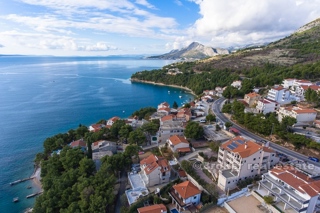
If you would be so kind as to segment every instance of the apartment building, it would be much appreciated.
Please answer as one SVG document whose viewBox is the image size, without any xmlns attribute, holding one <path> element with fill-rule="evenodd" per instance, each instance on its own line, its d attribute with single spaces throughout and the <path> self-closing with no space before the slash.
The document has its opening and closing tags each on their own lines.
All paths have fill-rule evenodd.
<svg viewBox="0 0 320 213">
<path fill-rule="evenodd" d="M 261 113 L 266 114 L 270 112 L 275 112 L 280 106 L 281 105 L 277 102 L 267 99 L 262 99 L 257 102 L 257 104 L 256 108 L 258 113 Z"/>
<path fill-rule="evenodd" d="M 262 179 L 259 183 L 259 190 L 262 188 L 267 190 L 267 194 L 273 196 L 275 202 L 284 202 L 284 209 L 291 212 L 304 213 L 311 213 L 315 212 L 316 206 L 320 204 L 319 198 L 320 190 L 320 180 L 314 180 L 309 176 L 295 168 L 287 166 L 285 167 L 277 167 L 272 169 L 267 173 L 262 176 Z"/>
<path fill-rule="evenodd" d="M 305 108 L 297 107 L 289 106 L 291 107 L 280 107 L 278 111 L 278 119 L 280 123 L 285 116 L 291 117 L 294 118 L 297 120 L 296 125 L 302 125 L 313 124 L 314 120 L 316 119 L 317 113 L 318 112 L 313 109 L 309 108 Z"/>
<path fill-rule="evenodd" d="M 168 116 L 168 120 L 161 120 L 159 129 L 157 133 L 158 143 L 165 142 L 172 136 L 175 135 L 184 136 L 184 132 L 186 123 L 180 120 L 176 120 L 175 118 L 171 119 Z"/>
<path fill-rule="evenodd" d="M 186 138 L 183 136 L 173 135 L 175 136 L 171 136 L 167 141 L 167 142 L 169 146 L 173 152 L 181 152 L 185 153 L 187 152 L 191 152 L 190 145 Z"/>
<path fill-rule="evenodd" d="M 279 157 L 277 157 L 275 151 L 268 147 L 268 145 L 261 145 L 252 141 L 246 140 L 242 136 L 238 136 L 224 143 L 219 147 L 218 158 L 219 170 L 218 183 L 218 187 L 225 191 L 231 190 L 236 188 L 238 181 L 244 180 L 248 178 L 253 178 L 259 176 L 267 171 L 279 162 Z"/>
<path fill-rule="evenodd" d="M 295 97 L 291 96 L 291 94 L 290 90 L 278 85 L 273 86 L 268 92 L 267 99 L 283 104 L 289 103 L 294 100 L 296 100 Z"/>
<path fill-rule="evenodd" d="M 171 170 L 170 166 L 168 162 L 165 158 L 157 156 L 156 156 L 152 154 L 148 157 L 142 160 L 140 163 L 141 170 L 140 175 L 143 182 L 146 187 L 152 186 L 160 184 L 169 182 L 170 176 L 170 170 Z"/>
</svg>

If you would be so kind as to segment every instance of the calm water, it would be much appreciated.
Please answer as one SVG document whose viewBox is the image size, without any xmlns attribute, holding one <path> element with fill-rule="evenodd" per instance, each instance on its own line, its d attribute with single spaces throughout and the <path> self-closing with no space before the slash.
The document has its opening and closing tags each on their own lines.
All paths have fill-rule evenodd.
<svg viewBox="0 0 320 213">
<path fill-rule="evenodd" d="M 161 102 L 166 101 L 172 105 L 175 100 L 180 106 L 183 101 L 189 100 L 193 96 L 180 89 L 136 83 L 132 84 L 129 80 L 131 74 L 137 71 L 159 68 L 173 61 L 149 60 L 143 60 L 135 58 L 63 57 L 0 57 L 0 212 L 20 212 L 33 205 L 35 199 L 25 199 L 26 195 L 38 191 L 37 187 L 30 181 L 13 186 L 8 185 L 12 181 L 30 176 L 33 172 L 33 161 L 35 154 L 43 150 L 42 145 L 44 139 L 60 132 L 64 132 L 77 127 L 80 123 L 88 126 L 103 118 L 107 119 L 113 116 L 127 117 L 134 111 L 142 107 L 155 106 Z M 14 197 L 19 197 L 21 202 L 15 203 L 11 202 Z M 28 190 L 27 186 L 34 186 Z"/>
</svg>

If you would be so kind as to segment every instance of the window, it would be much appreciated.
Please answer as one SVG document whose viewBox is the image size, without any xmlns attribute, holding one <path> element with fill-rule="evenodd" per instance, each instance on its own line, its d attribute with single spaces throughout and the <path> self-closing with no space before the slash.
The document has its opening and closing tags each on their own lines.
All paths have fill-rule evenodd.
<svg viewBox="0 0 320 213">
<path fill-rule="evenodd" d="M 274 156 L 274 154 L 271 155 Z"/>
<path fill-rule="evenodd" d="M 254 170 L 251 170 L 252 173 Z"/>
<path fill-rule="evenodd" d="M 255 159 L 257 158 L 253 158 L 253 161 L 257 160 Z"/>
<path fill-rule="evenodd" d="M 270 161 L 273 162 L 273 160 Z"/>
<path fill-rule="evenodd" d="M 228 184 L 230 184 L 230 181 L 228 181 Z"/>
<path fill-rule="evenodd" d="M 196 197 L 198 196 L 194 196 L 194 199 L 198 198 Z"/>
</svg>

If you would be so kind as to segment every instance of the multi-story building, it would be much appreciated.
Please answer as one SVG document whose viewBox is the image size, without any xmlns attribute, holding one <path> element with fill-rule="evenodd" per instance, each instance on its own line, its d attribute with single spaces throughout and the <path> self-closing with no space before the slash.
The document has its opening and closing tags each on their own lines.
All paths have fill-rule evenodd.
<svg viewBox="0 0 320 213">
<path fill-rule="evenodd" d="M 273 196 L 275 201 L 284 203 L 284 209 L 289 211 L 290 208 L 290 212 L 305 213 L 311 213 L 315 212 L 316 205 L 319 205 L 320 184 L 320 180 L 314 180 L 309 176 L 295 168 L 286 166 L 282 168 L 278 167 L 272 169 L 267 173 L 262 176 L 262 179 L 259 183 L 259 190 L 263 188 L 267 190 L 267 194 Z"/>
<path fill-rule="evenodd" d="M 189 152 L 191 151 L 189 142 L 188 142 L 184 136 L 183 136 L 173 135 L 175 136 L 171 136 L 167 141 L 167 142 L 169 146 L 173 152 L 182 152 L 184 153 Z"/>
<path fill-rule="evenodd" d="M 157 133 L 158 142 L 160 143 L 162 142 L 166 142 L 168 138 L 174 135 L 184 136 L 184 132 L 186 123 L 180 120 L 174 120 L 168 119 L 170 120 L 161 121 L 161 123 L 159 129 Z"/>
<path fill-rule="evenodd" d="M 296 100 L 295 97 L 291 96 L 291 94 L 290 90 L 278 85 L 277 85 L 273 87 L 268 91 L 267 99 L 280 103 L 284 104 L 289 103 L 294 100 Z"/>
<path fill-rule="evenodd" d="M 282 85 L 284 88 L 288 89 L 292 87 L 296 79 L 290 79 L 292 78 L 288 79 L 284 79 Z"/>
<path fill-rule="evenodd" d="M 170 170 L 171 170 L 167 160 L 166 159 L 162 157 L 156 156 L 152 154 L 148 157 L 144 159 L 140 162 L 141 171 L 140 174 L 141 178 L 143 181 L 145 186 L 147 187 L 156 185 L 169 182 L 170 176 Z"/>
<path fill-rule="evenodd" d="M 305 101 L 305 93 L 308 89 L 315 90 L 313 91 L 319 92 L 320 88 L 320 86 L 316 85 L 300 85 L 302 86 L 297 86 L 295 89 L 295 94 L 301 101 Z"/>
<path fill-rule="evenodd" d="M 170 105 L 166 102 L 162 102 L 164 103 L 160 103 L 158 106 L 158 109 L 165 108 L 170 108 Z"/>
<path fill-rule="evenodd" d="M 110 128 L 114 123 L 115 122 L 120 119 L 120 118 L 116 116 L 111 118 L 107 121 L 107 127 Z"/>
<path fill-rule="evenodd" d="M 245 94 L 244 99 L 245 102 L 248 103 L 249 107 L 253 107 L 256 103 L 257 105 L 258 100 L 262 99 L 261 98 L 261 97 L 258 93 L 252 92 L 251 93 Z"/>
<path fill-rule="evenodd" d="M 314 120 L 316 119 L 317 113 L 318 112 L 313 109 L 307 108 L 294 107 L 290 106 L 292 107 L 280 107 L 278 111 L 278 119 L 280 123 L 284 117 L 288 116 L 296 119 L 296 125 L 302 125 L 313 124 Z"/>
<path fill-rule="evenodd" d="M 156 204 L 152 205 L 143 207 L 137 209 L 138 213 L 167 213 L 167 209 L 165 205 L 161 204 Z"/>
<path fill-rule="evenodd" d="M 277 163 L 279 162 L 279 158 L 276 155 L 275 151 L 268 147 L 268 145 L 261 145 L 252 141 L 248 141 L 241 137 L 242 136 L 238 136 L 221 145 L 219 149 L 218 156 L 218 163 L 220 167 L 218 179 L 218 187 L 226 191 L 234 189 L 239 181 L 244 180 L 248 178 L 253 178 L 259 176 L 264 173 L 268 171 L 268 169 L 273 167 Z"/>
<path fill-rule="evenodd" d="M 175 204 L 176 208 L 180 212 L 187 210 L 189 207 L 196 206 L 200 203 L 201 194 L 201 190 L 198 189 L 192 182 L 188 181 L 184 181 L 184 182 L 175 185 L 170 189 L 169 194 L 169 195 L 172 199 L 172 204 Z"/>
<path fill-rule="evenodd" d="M 257 102 L 257 104 L 256 108 L 258 113 L 261 113 L 266 114 L 270 112 L 274 112 L 279 109 L 280 104 L 274 101 L 267 99 L 262 99 Z"/>
</svg>

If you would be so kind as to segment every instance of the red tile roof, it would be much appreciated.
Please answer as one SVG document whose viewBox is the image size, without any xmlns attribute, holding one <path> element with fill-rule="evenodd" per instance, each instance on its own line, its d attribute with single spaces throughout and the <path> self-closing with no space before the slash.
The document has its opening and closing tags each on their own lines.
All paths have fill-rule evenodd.
<svg viewBox="0 0 320 213">
<path fill-rule="evenodd" d="M 110 117 L 109 121 L 113 121 L 114 122 L 120 119 L 119 117 L 115 116 L 111 118 Z"/>
<path fill-rule="evenodd" d="M 271 170 L 270 171 L 271 174 L 275 176 L 279 179 L 286 183 L 300 192 L 304 194 L 308 194 L 311 197 L 313 197 L 319 194 L 320 194 L 320 180 L 315 180 L 311 178 L 308 177 L 308 176 L 292 167 L 280 168 L 278 167 Z"/>
<path fill-rule="evenodd" d="M 161 157 L 156 157 L 155 155 L 151 154 L 151 155 L 139 162 L 141 166 L 145 165 L 146 167 L 144 169 L 145 173 L 148 174 L 149 174 L 156 169 L 160 167 L 161 172 L 167 171 L 170 170 L 170 167 L 167 160 L 165 158 Z"/>
<path fill-rule="evenodd" d="M 260 95 L 254 92 L 252 92 L 245 95 L 251 98 L 255 97 L 259 97 Z"/>
<path fill-rule="evenodd" d="M 285 88 L 281 87 L 283 86 L 279 86 L 275 87 L 272 87 L 273 90 L 275 90 L 279 91 Z"/>
<path fill-rule="evenodd" d="M 161 119 L 162 122 L 171 120 L 175 120 L 173 119 L 177 116 L 173 115 L 165 115 L 167 116 L 163 116 Z"/>
<path fill-rule="evenodd" d="M 167 210 L 166 206 L 162 204 L 154 204 L 154 205 L 143 207 L 137 209 L 138 213 L 159 213 L 166 212 Z"/>
<path fill-rule="evenodd" d="M 191 151 L 190 147 L 187 147 L 183 148 L 177 148 L 177 152 L 183 152 L 184 153 L 191 152 Z"/>
<path fill-rule="evenodd" d="M 176 145 L 180 143 L 189 143 L 184 136 L 172 135 L 174 136 L 171 136 L 168 140 L 174 145 Z"/>
<path fill-rule="evenodd" d="M 187 177 L 187 175 L 185 171 L 184 170 L 180 170 L 178 171 L 179 177 Z"/>
<path fill-rule="evenodd" d="M 231 151 L 229 152 L 237 153 L 243 158 L 244 158 L 248 157 L 257 152 L 263 148 L 262 146 L 254 142 L 250 141 L 245 141 L 244 137 L 238 136 L 222 144 L 221 147 L 222 148 Z M 236 143 L 238 146 L 232 150 L 227 146 L 231 144 L 231 143 Z M 244 142 L 242 143 L 240 143 L 236 140 L 240 140 Z"/>
<path fill-rule="evenodd" d="M 196 195 L 201 193 L 201 192 L 193 183 L 189 181 L 186 181 L 179 184 L 173 186 L 173 187 L 176 191 L 183 199 L 187 199 L 188 198 Z"/>
<path fill-rule="evenodd" d="M 74 148 L 75 147 L 86 147 L 86 142 L 81 139 L 80 140 L 74 141 L 70 143 L 70 147 Z"/>
</svg>

